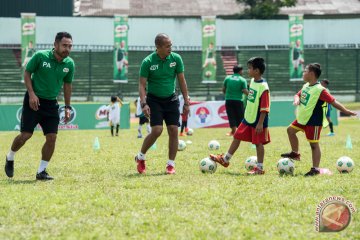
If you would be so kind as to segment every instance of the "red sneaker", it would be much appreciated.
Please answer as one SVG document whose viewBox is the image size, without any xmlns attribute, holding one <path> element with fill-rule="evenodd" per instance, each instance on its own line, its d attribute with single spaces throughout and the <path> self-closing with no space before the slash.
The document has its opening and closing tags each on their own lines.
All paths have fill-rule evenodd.
<svg viewBox="0 0 360 240">
<path fill-rule="evenodd" d="M 179 136 L 186 136 L 186 134 L 182 133 L 180 133 Z"/>
<path fill-rule="evenodd" d="M 220 164 L 221 165 L 226 168 L 228 167 L 230 163 L 225 161 L 223 157 L 223 154 L 216 155 L 214 154 L 210 154 L 210 159 Z"/>
<path fill-rule="evenodd" d="M 173 166 L 169 165 L 167 165 L 166 169 L 166 173 L 169 174 L 175 174 L 175 168 Z"/>
<path fill-rule="evenodd" d="M 265 174 L 265 171 L 257 167 L 254 167 L 252 170 L 247 173 L 247 174 L 252 175 L 261 175 Z"/>
<path fill-rule="evenodd" d="M 135 161 L 137 164 L 137 170 L 140 174 L 144 174 L 146 173 L 146 169 L 145 160 L 141 160 L 137 158 L 139 157 L 135 156 Z"/>
</svg>

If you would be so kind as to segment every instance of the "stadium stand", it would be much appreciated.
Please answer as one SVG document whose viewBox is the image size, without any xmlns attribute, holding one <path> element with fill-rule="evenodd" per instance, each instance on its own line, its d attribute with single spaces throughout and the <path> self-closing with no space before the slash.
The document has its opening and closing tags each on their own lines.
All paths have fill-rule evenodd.
<svg viewBox="0 0 360 240">
<path fill-rule="evenodd" d="M 303 83 L 302 81 L 294 82 L 289 81 L 289 50 L 287 45 L 279 46 L 234 46 L 230 52 L 227 46 L 216 55 L 217 63 L 217 82 L 213 84 L 202 84 L 201 71 L 202 66 L 201 59 L 201 51 L 188 49 L 176 51 L 182 56 L 185 66 L 185 74 L 191 96 L 217 96 L 221 94 L 222 82 L 227 74 L 221 57 L 232 52 L 236 54 L 237 62 L 246 68 L 246 63 L 249 58 L 255 56 L 261 56 L 265 58 L 267 66 L 264 76 L 268 81 L 273 95 L 290 95 L 296 93 Z M 129 50 L 128 84 L 113 83 L 113 54 L 110 46 L 93 46 L 90 50 L 86 47 L 77 46 L 71 54 L 76 64 L 75 80 L 73 86 L 74 96 L 85 97 L 90 100 L 94 97 L 105 97 L 115 94 L 125 97 L 135 97 L 138 93 L 138 76 L 141 60 L 150 53 L 152 49 L 138 46 L 138 50 Z M 317 62 L 321 64 L 323 69 L 321 79 L 328 78 L 331 83 L 331 92 L 338 94 L 350 94 L 359 93 L 360 63 L 359 64 L 360 50 L 354 43 L 345 45 L 305 45 L 305 63 Z M 22 96 L 25 90 L 25 86 L 21 81 L 21 69 L 18 59 L 20 50 L 16 48 L 0 48 L 0 58 L 7 61 L 0 61 L 0 96 Z M 248 77 L 245 69 L 244 76 Z"/>
</svg>

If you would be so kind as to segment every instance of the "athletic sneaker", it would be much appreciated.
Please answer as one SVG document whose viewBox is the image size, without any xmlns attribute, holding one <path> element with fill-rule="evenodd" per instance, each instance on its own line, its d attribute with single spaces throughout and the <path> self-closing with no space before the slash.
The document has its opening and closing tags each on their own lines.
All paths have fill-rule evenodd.
<svg viewBox="0 0 360 240">
<path fill-rule="evenodd" d="M 146 171 L 145 160 L 141 160 L 137 158 L 139 157 L 135 156 L 135 161 L 137 164 L 137 169 L 140 174 L 145 174 Z"/>
<path fill-rule="evenodd" d="M 166 173 L 169 174 L 175 174 L 175 168 L 173 166 L 169 165 L 167 165 L 166 169 Z"/>
<path fill-rule="evenodd" d="M 142 135 L 138 135 L 137 138 L 142 138 Z"/>
<path fill-rule="evenodd" d="M 281 157 L 287 158 L 291 158 L 289 159 L 300 161 L 300 156 L 302 156 L 298 153 L 294 153 L 296 152 L 292 151 L 288 153 L 285 153 L 281 154 Z"/>
<path fill-rule="evenodd" d="M 184 133 L 179 133 L 179 136 L 186 136 L 186 134 Z"/>
<path fill-rule="evenodd" d="M 10 178 L 12 178 L 14 174 L 14 161 L 8 161 L 6 156 L 5 171 L 6 175 Z"/>
<path fill-rule="evenodd" d="M 265 171 L 257 167 L 254 167 L 252 170 L 247 173 L 247 174 L 252 175 L 261 175 L 265 174 Z"/>
<path fill-rule="evenodd" d="M 230 163 L 225 161 L 223 157 L 223 154 L 217 154 L 219 155 L 211 154 L 210 155 L 210 159 L 218 163 L 224 167 L 226 168 L 228 167 Z"/>
<path fill-rule="evenodd" d="M 315 176 L 320 174 L 320 171 L 315 169 L 316 168 L 311 168 L 311 170 L 304 175 L 306 177 L 311 176 Z"/>
<path fill-rule="evenodd" d="M 335 133 L 333 132 L 331 132 L 326 135 L 328 136 L 335 136 Z"/>
<path fill-rule="evenodd" d="M 49 175 L 46 171 L 46 169 L 45 169 L 41 172 L 36 174 L 36 179 L 39 180 L 46 180 L 44 181 L 49 180 L 53 180 L 54 178 L 50 176 Z"/>
</svg>

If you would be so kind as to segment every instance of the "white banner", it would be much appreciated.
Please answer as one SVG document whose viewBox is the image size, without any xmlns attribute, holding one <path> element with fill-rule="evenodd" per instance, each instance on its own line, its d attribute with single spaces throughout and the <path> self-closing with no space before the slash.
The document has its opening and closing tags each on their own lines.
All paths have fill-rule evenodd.
<svg viewBox="0 0 360 240">
<path fill-rule="evenodd" d="M 190 107 L 190 115 L 188 119 L 188 127 L 193 128 L 208 128 L 225 127 L 229 127 L 228 118 L 226 111 L 225 105 L 225 101 L 208 101 L 206 102 L 200 102 L 192 103 Z"/>
</svg>

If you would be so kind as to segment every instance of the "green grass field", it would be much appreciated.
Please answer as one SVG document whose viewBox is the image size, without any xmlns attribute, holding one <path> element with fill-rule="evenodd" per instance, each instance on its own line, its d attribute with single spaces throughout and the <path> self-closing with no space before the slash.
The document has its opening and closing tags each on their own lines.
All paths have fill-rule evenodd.
<svg viewBox="0 0 360 240">
<path fill-rule="evenodd" d="M 265 165 L 266 174 L 262 176 L 247 176 L 244 167 L 246 157 L 257 154 L 249 143 L 242 143 L 233 158 L 230 166 L 226 170 L 219 165 L 216 174 L 202 174 L 198 168 L 198 162 L 210 153 L 207 147 L 208 140 L 217 139 L 221 144 L 220 152 L 225 152 L 230 144 L 231 138 L 224 136 L 228 129 L 197 129 L 193 136 L 184 138 L 194 142 L 177 155 L 176 175 L 169 176 L 164 174 L 167 157 L 167 135 L 165 131 L 158 141 L 156 150 L 148 150 L 147 175 L 138 175 L 133 158 L 139 150 L 142 140 L 137 139 L 135 125 L 129 130 L 122 130 L 119 137 L 110 137 L 109 131 L 100 130 L 88 131 L 60 131 L 56 150 L 48 169 L 49 173 L 57 179 L 51 182 L 38 182 L 34 180 L 40 157 L 40 152 L 44 139 L 41 132 L 36 132 L 31 140 L 17 153 L 15 163 L 15 177 L 11 180 L 7 179 L 2 166 L 0 184 L 1 193 L 0 202 L 0 239 L 260 239 L 360 239 L 359 213 L 353 214 L 352 222 L 344 231 L 337 233 L 319 233 L 315 231 L 315 212 L 318 204 L 328 196 L 340 195 L 353 202 L 355 206 L 360 207 L 360 178 L 359 147 L 360 137 L 356 133 L 359 128 L 359 119 L 341 120 L 340 126 L 335 126 L 336 137 L 326 137 L 327 129 L 323 131 L 321 140 L 322 158 L 321 166 L 332 170 L 335 175 L 306 178 L 302 177 L 311 167 L 311 151 L 303 134 L 299 133 L 302 162 L 296 162 L 295 176 L 280 177 L 275 167 L 281 153 L 290 150 L 285 127 L 270 128 L 272 142 L 265 147 Z M 336 171 L 335 162 L 342 155 L 350 156 L 357 165 L 351 174 L 340 174 Z M 11 143 L 17 132 L 0 132 L 0 148 L 4 159 Z M 92 146 L 95 137 L 99 137 L 101 149 L 95 153 Z M 348 133 L 352 139 L 353 149 L 349 150 L 344 147 Z"/>
</svg>

